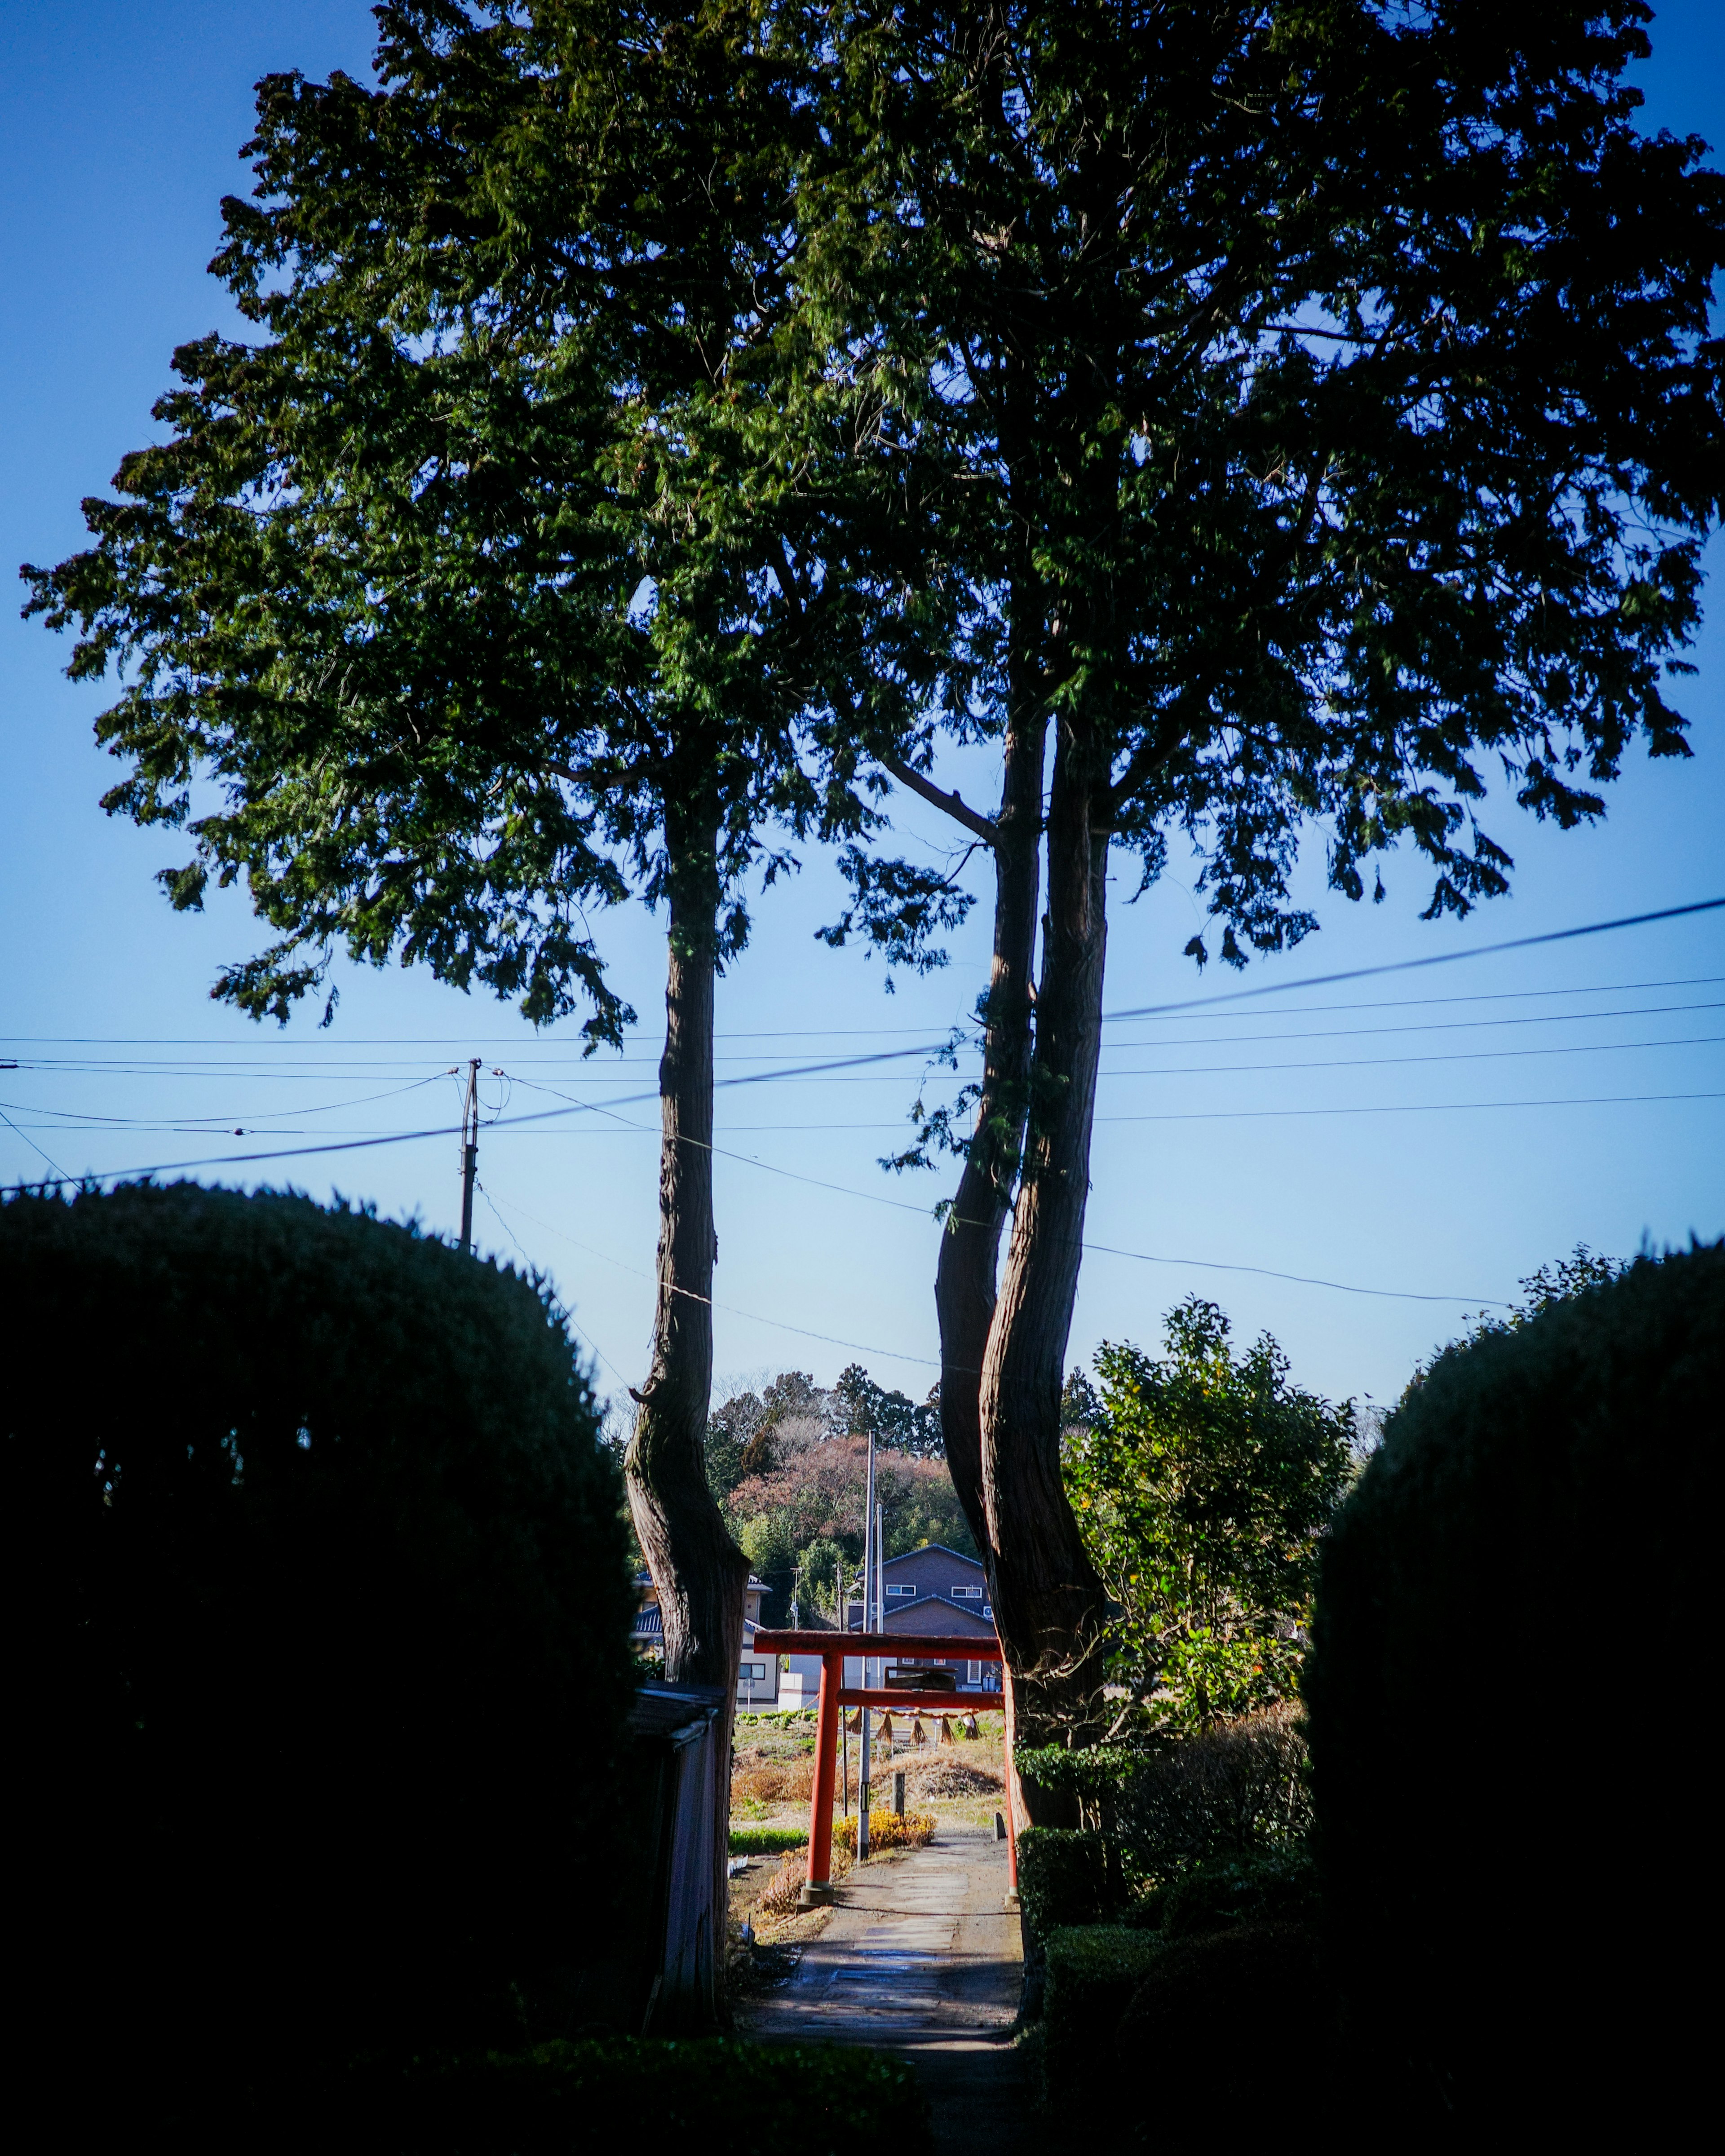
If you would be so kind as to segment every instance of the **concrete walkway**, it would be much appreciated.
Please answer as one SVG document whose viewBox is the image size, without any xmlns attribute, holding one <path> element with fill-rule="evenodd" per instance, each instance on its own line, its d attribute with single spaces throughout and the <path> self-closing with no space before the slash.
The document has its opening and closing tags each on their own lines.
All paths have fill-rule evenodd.
<svg viewBox="0 0 1725 2156">
<path fill-rule="evenodd" d="M 987 1833 L 942 1828 L 928 1846 L 854 1869 L 841 1884 L 834 1912 L 824 1932 L 805 1948 L 796 1978 L 754 2012 L 751 2033 L 759 2041 L 863 2044 L 891 2051 L 911 2060 L 930 2097 L 936 2148 L 944 2156 L 1008 2156 L 1019 2147 L 1026 2107 L 1019 2057 L 1004 2036 L 1019 2005 L 1022 1958 L 1019 1918 L 1001 1911 L 1008 1879 L 1005 1846 Z"/>
</svg>

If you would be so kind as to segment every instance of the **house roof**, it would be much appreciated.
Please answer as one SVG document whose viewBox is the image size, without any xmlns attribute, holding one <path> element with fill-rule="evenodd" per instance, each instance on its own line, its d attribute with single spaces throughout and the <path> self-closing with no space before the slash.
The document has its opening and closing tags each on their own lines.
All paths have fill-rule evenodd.
<svg viewBox="0 0 1725 2156">
<path fill-rule="evenodd" d="M 993 1638 L 996 1629 L 992 1617 L 984 1617 L 979 1606 L 974 1609 L 930 1594 L 890 1607 L 885 1613 L 885 1629 L 889 1632 L 948 1634 L 967 1630 Z"/>
<path fill-rule="evenodd" d="M 642 1568 L 634 1576 L 634 1584 L 640 1588 L 651 1589 L 653 1585 L 650 1572 Z M 751 1573 L 747 1583 L 747 1591 L 768 1592 L 768 1584 Z"/>
<path fill-rule="evenodd" d="M 977 1559 L 954 1550 L 949 1546 L 936 1543 L 931 1543 L 883 1560 L 882 1569 L 889 1572 L 896 1566 L 916 1558 L 942 1553 L 978 1572 L 984 1568 Z"/>
</svg>

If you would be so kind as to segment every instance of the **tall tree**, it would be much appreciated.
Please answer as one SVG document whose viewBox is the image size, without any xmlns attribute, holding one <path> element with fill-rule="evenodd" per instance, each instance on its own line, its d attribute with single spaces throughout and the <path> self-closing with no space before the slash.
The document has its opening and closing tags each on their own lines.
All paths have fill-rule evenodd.
<svg viewBox="0 0 1725 2156">
<path fill-rule="evenodd" d="M 1194 852 L 1224 963 L 1289 947 L 1317 925 L 1288 892 L 1302 833 L 1323 831 L 1332 887 L 1358 899 L 1374 856 L 1406 840 L 1433 871 L 1428 918 L 1505 891 L 1512 860 L 1480 822 L 1493 762 L 1519 805 L 1567 829 L 1597 816 L 1628 748 L 1686 753 L 1662 683 L 1699 618 L 1699 544 L 1725 496 L 1725 414 L 1707 307 L 1725 244 L 1725 198 L 1698 142 L 1638 132 L 1625 67 L 1647 49 L 1638 0 L 1552 0 L 1535 8 L 1455 0 L 1222 1 L 1008 0 L 965 8 L 851 5 L 836 33 L 849 102 L 849 274 L 928 379 L 941 448 L 969 477 L 970 633 L 945 723 L 1001 745 L 1000 809 L 983 815 L 937 783 L 932 721 L 894 773 L 993 855 L 993 978 L 978 1014 L 983 1068 L 937 1278 L 947 1456 L 988 1555 L 1014 1712 L 1028 1738 L 1082 1741 L 1101 1673 L 1102 1593 L 1060 1481 L 1060 1378 L 1080 1264 L 1100 1045 L 1110 850 L 1132 851 L 1150 883 L 1174 833 Z M 866 932 L 899 956 L 922 953 L 927 910 L 894 908 L 896 867 L 871 862 L 834 937 Z"/>
<path fill-rule="evenodd" d="M 31 609 L 80 630 L 73 675 L 126 676 L 96 731 L 131 773 L 105 800 L 110 812 L 190 829 L 192 860 L 162 880 L 177 907 L 239 878 L 279 941 L 225 974 L 215 992 L 254 1015 L 280 1017 L 324 981 L 336 947 L 381 966 L 396 952 L 463 987 L 479 980 L 544 1023 L 587 1001 L 588 1046 L 616 1042 L 633 1014 L 608 986 L 586 914 L 639 889 L 669 919 L 658 1290 L 652 1358 L 626 1462 L 632 1510 L 665 1613 L 668 1675 L 733 1692 L 747 1567 L 722 1522 L 701 1461 L 712 1358 L 712 1040 L 716 973 L 745 940 L 744 875 L 791 865 L 773 831 L 857 831 L 870 814 L 851 783 L 857 742 L 892 739 L 897 668 L 915 673 L 917 591 L 870 572 L 869 517 L 848 492 L 850 443 L 891 429 L 868 352 L 854 347 L 834 370 L 794 314 L 798 165 L 814 137 L 798 13 L 729 0 L 685 7 L 403 0 L 381 8 L 376 86 L 276 75 L 259 85 L 253 198 L 224 203 L 227 239 L 215 264 L 259 339 L 205 338 L 174 355 L 181 385 L 156 408 L 168 438 L 122 465 L 114 500 L 85 503 L 95 547 L 32 579 Z"/>
</svg>

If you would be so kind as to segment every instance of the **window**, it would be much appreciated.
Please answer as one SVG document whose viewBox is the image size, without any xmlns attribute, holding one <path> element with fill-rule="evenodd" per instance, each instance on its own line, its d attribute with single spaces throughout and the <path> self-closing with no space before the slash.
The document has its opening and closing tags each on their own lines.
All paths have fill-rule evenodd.
<svg viewBox="0 0 1725 2156">
<path fill-rule="evenodd" d="M 955 1585 L 951 1590 L 952 1598 L 956 1600 L 965 1599 L 981 1600 L 983 1589 L 979 1586 Z"/>
<path fill-rule="evenodd" d="M 914 1584 L 906 1585 L 888 1584 L 886 1590 L 888 1598 L 902 1597 L 913 1599 L 918 1591 Z"/>
<path fill-rule="evenodd" d="M 739 1681 L 745 1684 L 763 1684 L 767 1681 L 768 1668 L 764 1663 L 745 1662 L 740 1664 Z"/>
</svg>

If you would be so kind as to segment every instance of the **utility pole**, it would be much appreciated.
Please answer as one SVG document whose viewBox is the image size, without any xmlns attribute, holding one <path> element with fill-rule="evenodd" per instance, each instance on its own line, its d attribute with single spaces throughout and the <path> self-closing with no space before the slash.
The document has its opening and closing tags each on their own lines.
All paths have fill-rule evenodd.
<svg viewBox="0 0 1725 2156">
<path fill-rule="evenodd" d="M 866 1650 L 873 1585 L 873 1542 L 875 1518 L 875 1434 L 870 1430 L 865 1510 L 863 1568 L 862 1627 L 865 1645 L 862 1667 L 865 1690 L 868 1689 L 870 1661 Z M 857 1855 L 860 1861 L 868 1861 L 871 1771 L 871 1713 L 865 1704 L 861 1715 Z"/>
<path fill-rule="evenodd" d="M 473 1220 L 473 1202 L 476 1171 L 479 1109 L 477 1084 L 481 1060 L 477 1058 L 470 1060 L 467 1093 L 463 1112 L 462 1142 L 462 1199 L 460 1244 L 465 1253 L 474 1255 Z"/>
</svg>

